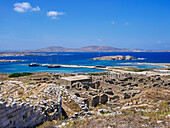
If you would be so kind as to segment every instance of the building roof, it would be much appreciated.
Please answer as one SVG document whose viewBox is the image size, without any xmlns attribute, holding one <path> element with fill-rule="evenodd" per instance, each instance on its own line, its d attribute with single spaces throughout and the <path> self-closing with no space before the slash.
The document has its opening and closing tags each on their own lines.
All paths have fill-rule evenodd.
<svg viewBox="0 0 170 128">
<path fill-rule="evenodd" d="M 90 76 L 82 75 L 77 75 L 77 76 L 63 77 L 61 79 L 69 81 L 74 81 L 87 80 L 91 80 L 91 77 Z"/>
</svg>

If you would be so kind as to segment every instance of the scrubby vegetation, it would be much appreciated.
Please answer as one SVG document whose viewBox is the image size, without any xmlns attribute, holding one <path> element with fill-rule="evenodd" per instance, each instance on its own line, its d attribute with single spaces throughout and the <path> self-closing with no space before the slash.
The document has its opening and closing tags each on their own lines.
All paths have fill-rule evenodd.
<svg viewBox="0 0 170 128">
<path fill-rule="evenodd" d="M 136 72 L 148 71 L 152 71 L 152 69 L 138 69 L 132 68 L 128 68 L 123 70 Z"/>
<path fill-rule="evenodd" d="M 51 128 L 57 125 L 60 125 L 62 122 L 62 120 L 59 120 L 59 119 L 55 121 L 54 120 L 52 121 L 47 121 L 40 125 L 41 126 L 35 127 L 38 128 L 47 128 L 51 127 Z"/>
<path fill-rule="evenodd" d="M 13 77 L 19 77 L 32 75 L 33 74 L 28 72 L 25 72 L 21 73 L 13 73 L 8 76 L 8 77 L 12 78 Z"/>
<path fill-rule="evenodd" d="M 108 75 L 108 73 L 106 72 L 102 73 L 88 73 L 88 75 Z"/>
</svg>

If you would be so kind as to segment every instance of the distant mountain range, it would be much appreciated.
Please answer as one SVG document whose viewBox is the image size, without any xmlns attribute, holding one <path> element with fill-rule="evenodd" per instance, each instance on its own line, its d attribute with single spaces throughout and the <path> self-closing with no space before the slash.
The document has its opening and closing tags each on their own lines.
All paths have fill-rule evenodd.
<svg viewBox="0 0 170 128">
<path fill-rule="evenodd" d="M 55 46 L 50 46 L 52 47 L 40 48 L 42 49 L 26 50 L 20 52 L 170 52 L 170 50 L 162 50 L 158 51 L 154 50 L 150 50 L 134 49 L 118 48 L 113 47 L 109 46 L 88 46 L 80 48 L 67 48 Z"/>
</svg>

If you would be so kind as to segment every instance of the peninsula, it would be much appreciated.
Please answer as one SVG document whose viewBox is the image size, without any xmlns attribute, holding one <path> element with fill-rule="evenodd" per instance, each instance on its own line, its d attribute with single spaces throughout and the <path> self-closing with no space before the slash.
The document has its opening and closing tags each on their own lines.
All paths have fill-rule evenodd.
<svg viewBox="0 0 170 128">
<path fill-rule="evenodd" d="M 0 60 L 0 63 L 7 62 L 19 62 L 24 60 Z"/>
<path fill-rule="evenodd" d="M 93 58 L 90 60 L 128 60 L 137 59 L 139 58 L 135 57 L 127 55 L 127 56 L 118 55 L 116 56 L 106 56 Z"/>
<path fill-rule="evenodd" d="M 42 53 L 33 53 L 19 52 L 2 52 L 1 54 L 0 52 L 0 56 L 38 56 L 36 55 L 40 56 L 44 56 L 53 55 L 58 55 L 56 54 Z"/>
</svg>

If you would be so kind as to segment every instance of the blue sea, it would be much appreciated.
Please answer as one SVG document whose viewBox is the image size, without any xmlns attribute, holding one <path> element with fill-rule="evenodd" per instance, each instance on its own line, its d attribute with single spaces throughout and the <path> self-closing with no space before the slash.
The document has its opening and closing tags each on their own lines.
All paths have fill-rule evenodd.
<svg viewBox="0 0 170 128">
<path fill-rule="evenodd" d="M 42 56 L 16 56 L 4 57 L 0 57 L 0 59 L 14 59 L 25 60 L 21 62 L 16 62 L 0 63 L 0 72 L 2 73 L 6 73 L 27 72 L 45 72 L 66 73 L 74 73 L 95 72 L 101 72 L 105 70 L 96 69 L 78 68 L 54 68 L 50 69 L 46 67 L 40 67 L 42 66 L 36 67 L 29 67 L 28 64 L 32 63 L 30 62 L 35 62 L 41 64 L 47 64 L 45 63 L 52 64 L 56 64 L 77 65 L 83 65 L 90 66 L 101 65 L 119 67 L 129 67 L 146 69 L 161 68 L 163 68 L 161 66 L 149 65 L 139 65 L 136 63 L 170 63 L 170 53 L 168 52 L 155 52 L 157 53 L 149 52 L 99 52 L 87 52 L 89 53 L 79 52 L 69 53 L 65 52 L 62 52 L 58 53 L 54 53 L 58 55 Z M 106 61 L 90 60 L 91 58 L 105 56 L 110 56 L 112 55 L 129 55 L 137 57 L 142 59 L 134 60 L 126 60 L 110 61 Z"/>
</svg>

